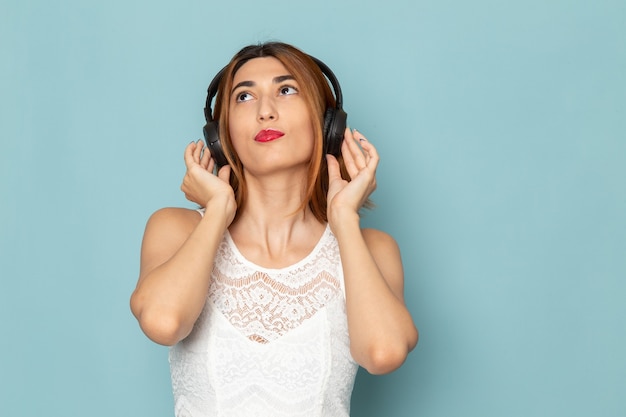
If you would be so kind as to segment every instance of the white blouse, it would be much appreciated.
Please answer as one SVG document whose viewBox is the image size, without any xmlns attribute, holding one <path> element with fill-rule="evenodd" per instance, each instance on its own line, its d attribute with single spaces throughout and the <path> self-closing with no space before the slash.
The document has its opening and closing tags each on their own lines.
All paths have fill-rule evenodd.
<svg viewBox="0 0 626 417">
<path fill-rule="evenodd" d="M 176 417 L 257 416 L 307 416 L 349 416 L 351 394 L 358 366 L 351 356 L 345 307 L 345 294 L 342 269 L 337 241 L 328 226 L 310 255 L 295 264 L 282 269 L 266 269 L 244 259 L 227 231 L 218 249 L 206 304 L 190 335 L 169 350 Z"/>
</svg>

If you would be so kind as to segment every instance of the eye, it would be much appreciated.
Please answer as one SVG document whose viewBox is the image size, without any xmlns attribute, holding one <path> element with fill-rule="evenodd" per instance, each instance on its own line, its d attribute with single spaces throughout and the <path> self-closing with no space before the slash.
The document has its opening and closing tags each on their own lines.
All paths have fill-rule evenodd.
<svg viewBox="0 0 626 417">
<path fill-rule="evenodd" d="M 280 95 L 287 95 L 298 94 L 298 89 L 292 86 L 286 85 L 284 86 L 282 86 L 279 91 L 280 93 Z"/>
<path fill-rule="evenodd" d="M 241 92 L 236 95 L 236 102 L 243 102 L 248 101 L 252 99 L 252 95 L 247 92 Z"/>
</svg>

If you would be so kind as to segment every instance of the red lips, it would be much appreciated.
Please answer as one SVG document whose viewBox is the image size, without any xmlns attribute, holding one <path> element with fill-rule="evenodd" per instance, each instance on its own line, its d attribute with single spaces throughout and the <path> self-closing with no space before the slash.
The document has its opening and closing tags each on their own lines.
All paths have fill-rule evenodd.
<svg viewBox="0 0 626 417">
<path fill-rule="evenodd" d="M 255 137 L 255 141 L 260 142 L 269 142 L 284 136 L 284 133 L 278 130 L 270 129 L 266 129 L 259 131 Z"/>
</svg>

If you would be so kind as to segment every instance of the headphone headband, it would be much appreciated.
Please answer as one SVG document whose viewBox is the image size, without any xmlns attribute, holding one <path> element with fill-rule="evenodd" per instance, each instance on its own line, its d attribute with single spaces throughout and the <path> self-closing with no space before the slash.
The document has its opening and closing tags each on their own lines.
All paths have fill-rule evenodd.
<svg viewBox="0 0 626 417">
<path fill-rule="evenodd" d="M 207 97 L 205 107 L 204 109 L 205 119 L 208 122 L 212 121 L 212 113 L 211 104 L 212 100 L 216 95 L 218 91 L 219 84 L 228 66 L 224 66 L 216 75 L 211 82 L 207 90 Z"/>
</svg>

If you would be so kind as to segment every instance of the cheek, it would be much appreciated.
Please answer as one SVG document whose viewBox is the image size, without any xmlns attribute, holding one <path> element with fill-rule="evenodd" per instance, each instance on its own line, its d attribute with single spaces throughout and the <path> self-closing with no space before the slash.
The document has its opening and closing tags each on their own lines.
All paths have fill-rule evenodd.
<svg viewBox="0 0 626 417">
<path fill-rule="evenodd" d="M 232 147 L 234 152 L 238 155 L 241 153 L 241 145 L 240 147 L 241 140 L 238 139 L 241 138 L 243 134 L 240 127 L 238 128 L 231 125 L 229 130 L 231 146 Z"/>
<path fill-rule="evenodd" d="M 229 133 L 232 145 L 235 149 L 235 151 L 238 151 L 237 146 L 239 139 L 245 136 L 246 129 L 246 125 L 242 121 L 241 112 L 231 109 L 229 116 Z"/>
<path fill-rule="evenodd" d="M 314 147 L 316 141 L 316 137 L 315 135 L 316 129 L 315 129 L 317 122 L 316 120 L 312 120 L 311 118 L 307 118 L 303 123 L 303 129 L 305 129 L 307 133 L 311 147 Z M 320 126 L 320 131 L 322 131 L 324 126 Z"/>
<path fill-rule="evenodd" d="M 309 136 L 312 140 L 314 137 L 314 125 L 316 121 L 314 117 L 311 117 L 306 106 L 302 105 L 296 111 L 292 113 L 292 117 L 297 120 L 297 128 L 302 132 L 306 132 L 307 136 Z"/>
</svg>

